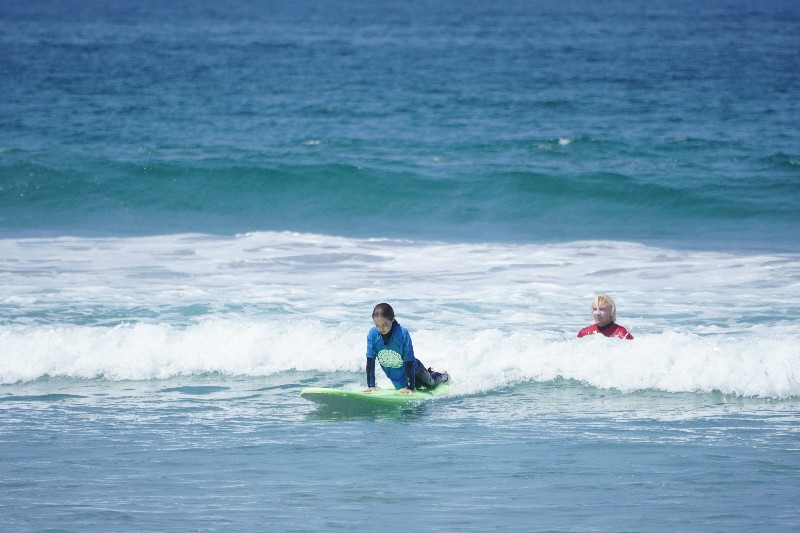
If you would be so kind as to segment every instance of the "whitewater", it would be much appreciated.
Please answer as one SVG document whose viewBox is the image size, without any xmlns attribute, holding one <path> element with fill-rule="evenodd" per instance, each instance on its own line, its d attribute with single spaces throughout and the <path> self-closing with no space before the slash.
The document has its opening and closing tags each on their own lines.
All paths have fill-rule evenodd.
<svg viewBox="0 0 800 533">
<path fill-rule="evenodd" d="M 234 376 L 266 376 L 287 372 L 349 372 L 360 383 L 370 311 L 376 302 L 388 301 L 397 309 L 399 321 L 412 331 L 418 358 L 458 375 L 453 392 L 468 395 L 515 384 L 566 379 L 601 388 L 623 391 L 708 392 L 768 398 L 790 398 L 800 395 L 800 338 L 797 333 L 800 256 L 791 253 L 759 254 L 678 251 L 632 243 L 599 241 L 547 244 L 450 243 L 348 238 L 283 232 L 258 232 L 227 237 L 195 234 L 126 238 L 59 237 L 1 240 L 3 313 L 0 381 L 8 385 L 50 377 L 117 380 L 165 379 L 213 372 Z M 591 322 L 588 307 L 594 293 L 606 292 L 618 299 L 618 321 L 634 333 L 635 343 L 593 338 L 575 339 L 577 329 Z"/>
</svg>

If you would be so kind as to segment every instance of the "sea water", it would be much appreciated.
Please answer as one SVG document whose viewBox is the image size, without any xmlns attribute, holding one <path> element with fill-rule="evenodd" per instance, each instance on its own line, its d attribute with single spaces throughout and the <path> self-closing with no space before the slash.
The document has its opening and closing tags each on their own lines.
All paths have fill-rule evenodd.
<svg viewBox="0 0 800 533">
<path fill-rule="evenodd" d="M 425 529 L 435 531 L 798 531 L 800 488 L 800 140 L 799 6 L 794 2 L 494 1 L 296 1 L 108 3 L 88 0 L 1 2 L 0 13 L 0 523 L 4 531 L 281 531 Z M 425 365 L 448 370 L 454 378 L 447 397 L 402 409 L 327 410 L 299 398 L 306 385 L 363 389 L 366 340 L 373 305 L 391 302 Z M 591 298 L 602 291 L 616 298 L 619 321 L 636 339 L 575 338 L 589 322 Z"/>
</svg>

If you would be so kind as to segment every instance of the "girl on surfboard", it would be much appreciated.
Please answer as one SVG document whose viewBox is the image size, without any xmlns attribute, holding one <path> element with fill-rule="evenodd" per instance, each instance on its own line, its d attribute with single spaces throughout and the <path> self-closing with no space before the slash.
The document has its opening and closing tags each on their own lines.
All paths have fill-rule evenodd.
<svg viewBox="0 0 800 533">
<path fill-rule="evenodd" d="M 432 389 L 441 384 L 449 381 L 449 375 L 446 371 L 438 372 L 426 367 L 415 357 L 412 342 L 408 330 L 399 324 L 395 319 L 393 308 L 387 303 L 379 303 L 373 310 L 372 317 L 374 325 L 367 334 L 367 361 L 366 370 L 368 387 L 365 392 L 376 390 L 375 379 L 375 365 L 376 359 L 386 375 L 401 394 L 408 394 L 414 392 L 417 387 Z"/>
</svg>

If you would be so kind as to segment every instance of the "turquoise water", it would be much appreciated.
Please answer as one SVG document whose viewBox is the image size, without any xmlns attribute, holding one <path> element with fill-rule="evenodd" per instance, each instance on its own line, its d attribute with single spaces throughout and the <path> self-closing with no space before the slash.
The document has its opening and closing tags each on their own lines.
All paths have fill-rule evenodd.
<svg viewBox="0 0 800 533">
<path fill-rule="evenodd" d="M 126 6 L 86 0 L 16 3 L 0 0 L 0 436 L 0 523 L 5 531 L 297 531 L 424 528 L 436 531 L 797 531 L 800 463 L 800 253 L 800 141 L 800 57 L 796 34 L 800 12 L 795 2 L 596 2 L 361 1 L 139 2 Z M 365 338 L 374 304 L 391 302 L 424 364 L 448 370 L 454 379 L 450 396 L 407 409 L 330 411 L 299 398 L 303 386 L 363 388 Z M 612 294 L 633 343 L 574 337 L 590 321 L 589 302 L 598 291 Z"/>
</svg>

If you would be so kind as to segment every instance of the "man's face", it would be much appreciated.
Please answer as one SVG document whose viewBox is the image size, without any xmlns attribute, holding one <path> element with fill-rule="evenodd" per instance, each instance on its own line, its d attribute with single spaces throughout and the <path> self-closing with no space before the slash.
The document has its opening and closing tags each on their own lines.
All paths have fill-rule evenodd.
<svg viewBox="0 0 800 533">
<path fill-rule="evenodd" d="M 598 327 L 602 327 L 607 325 L 612 322 L 611 313 L 611 306 L 607 302 L 600 300 L 597 304 L 592 306 L 592 313 L 595 323 Z"/>
</svg>

